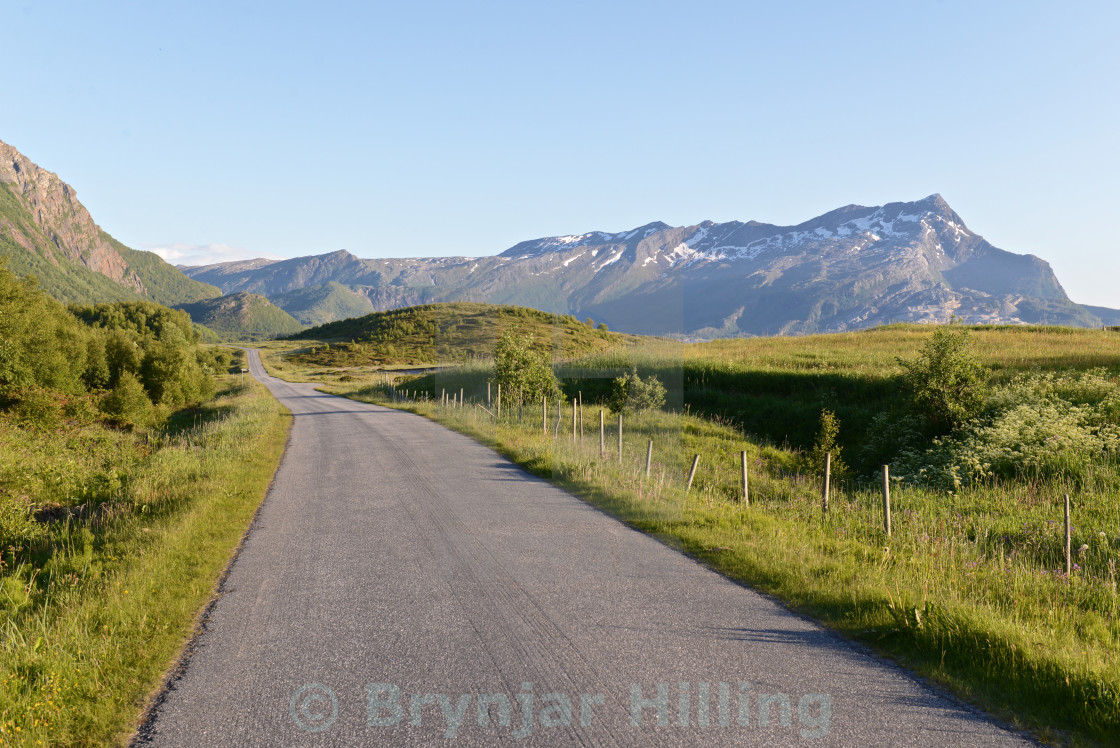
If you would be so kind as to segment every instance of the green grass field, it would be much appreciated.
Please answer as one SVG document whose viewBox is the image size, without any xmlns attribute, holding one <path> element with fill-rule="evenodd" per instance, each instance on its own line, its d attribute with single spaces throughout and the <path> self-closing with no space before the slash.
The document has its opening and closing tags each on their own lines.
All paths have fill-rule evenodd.
<svg viewBox="0 0 1120 748">
<path fill-rule="evenodd" d="M 125 743 L 188 638 L 259 505 L 283 452 L 289 420 L 263 387 L 249 382 L 243 389 L 237 376 L 222 376 L 217 397 L 193 409 L 176 414 L 158 431 L 120 431 L 95 425 L 51 431 L 26 430 L 0 422 L 0 474 L 6 494 L 33 499 L 40 508 L 35 518 L 37 540 L 26 548 L 6 551 L 0 571 L 0 744 L 69 746 Z"/>
<path fill-rule="evenodd" d="M 555 403 L 550 403 L 548 437 L 542 433 L 540 404 L 529 404 L 519 422 L 517 408 L 507 402 L 500 423 L 476 405 L 485 402 L 488 367 L 481 363 L 422 377 L 395 376 L 396 394 L 422 392 L 433 398 L 464 388 L 469 407 L 452 409 L 426 402 L 392 402 L 377 373 L 354 372 L 355 382 L 324 376 L 324 390 L 411 409 L 478 439 L 645 532 L 657 535 L 730 576 L 763 590 L 1050 743 L 1110 745 L 1120 731 L 1120 629 L 1115 561 L 1120 554 L 1120 459 L 1104 454 L 1077 481 L 1056 475 L 982 481 L 951 492 L 908 481 L 893 484 L 893 536 L 883 533 L 881 497 L 868 464 L 860 466 L 848 480 L 834 484 L 827 518 L 820 507 L 820 477 L 805 467 L 804 450 L 812 440 L 822 403 L 840 414 L 845 452 L 857 457 L 875 413 L 896 407 L 903 395 L 898 357 L 913 358 L 930 334 L 929 328 L 894 327 L 847 335 L 741 340 L 689 345 L 661 341 L 559 365 L 568 397 L 584 398 L 583 441 L 571 437 L 571 403 L 565 399 L 557 429 Z M 1120 364 L 1120 336 L 1113 332 L 1051 328 L 975 328 L 977 355 L 988 365 L 997 392 L 1018 375 L 1098 368 L 1114 392 Z M 623 462 L 617 461 L 617 421 L 607 414 L 607 456 L 599 457 L 597 402 L 611 374 L 632 367 L 661 376 L 678 408 L 624 417 Z M 1061 495 L 1073 493 L 1074 574 L 1064 576 Z M 747 451 L 751 504 L 742 505 L 739 454 Z M 694 454 L 703 455 L 692 490 L 685 495 L 685 479 Z M 652 438 L 655 448 L 651 477 L 644 477 L 645 448 Z"/>
</svg>

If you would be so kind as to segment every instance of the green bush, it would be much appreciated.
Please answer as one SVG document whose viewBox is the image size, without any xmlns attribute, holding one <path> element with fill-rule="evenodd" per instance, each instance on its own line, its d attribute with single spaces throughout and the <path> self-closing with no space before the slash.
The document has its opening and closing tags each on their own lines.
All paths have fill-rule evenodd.
<svg viewBox="0 0 1120 748">
<path fill-rule="evenodd" d="M 928 429 L 933 433 L 942 434 L 952 432 L 978 413 L 984 401 L 985 387 L 985 370 L 973 352 L 970 332 L 965 328 L 952 324 L 937 329 L 921 350 L 917 359 L 910 361 L 898 359 L 906 371 L 905 378 L 915 410 L 925 418 Z"/>
<path fill-rule="evenodd" d="M 57 392 L 34 386 L 23 388 L 14 394 L 14 404 L 10 407 L 17 423 L 23 427 L 46 430 L 58 428 L 61 424 L 63 419 L 63 407 Z"/>
<path fill-rule="evenodd" d="M 637 412 L 662 409 L 666 400 L 666 388 L 656 376 L 651 375 L 643 380 L 634 368 L 631 372 L 613 380 L 608 405 L 612 413 L 627 412 Z"/>
<path fill-rule="evenodd" d="M 508 329 L 498 340 L 495 353 L 495 379 L 501 385 L 503 392 L 503 400 L 512 401 L 520 394 L 526 402 L 538 402 L 544 397 L 554 397 L 559 390 L 559 383 L 554 374 L 547 353 L 534 350 L 532 336 L 518 334 Z"/>
<path fill-rule="evenodd" d="M 0 551 L 4 551 L 14 548 L 23 548 L 45 535 L 45 528 L 31 516 L 31 507 L 8 497 L 0 497 Z"/>
<path fill-rule="evenodd" d="M 143 386 L 133 373 L 127 371 L 122 373 L 116 385 L 102 400 L 102 410 L 121 426 L 144 426 L 151 422 L 153 414 L 152 404 L 147 395 Z"/>
<path fill-rule="evenodd" d="M 105 336 L 101 334 L 91 334 L 87 342 L 87 353 L 85 370 L 82 375 L 83 382 L 88 390 L 97 390 L 107 388 L 110 383 L 111 375 L 106 354 Z"/>
<path fill-rule="evenodd" d="M 89 425 L 99 421 L 101 413 L 94 400 L 93 396 L 86 394 L 70 398 L 63 406 L 63 416 L 67 421 L 71 421 L 78 425 Z"/>
<path fill-rule="evenodd" d="M 932 446 L 923 450 L 903 450 L 899 463 L 900 475 L 911 481 L 956 490 L 965 485 L 1002 478 L 1062 478 L 1077 481 L 1085 478 L 1097 464 L 1120 458 L 1120 387 L 1100 370 L 1079 374 L 1045 374 L 1023 375 L 991 395 L 983 407 L 984 414 L 967 423 L 954 436 L 935 439 Z"/>
<path fill-rule="evenodd" d="M 841 478 L 849 471 L 842 457 L 842 449 L 839 443 L 840 421 L 832 411 L 825 409 L 821 411 L 817 436 L 809 456 L 809 467 L 812 472 L 823 474 L 826 455 L 830 455 L 830 472 L 832 477 Z"/>
<path fill-rule="evenodd" d="M 109 388 L 115 387 L 123 373 L 138 374 L 142 358 L 142 352 L 136 335 L 121 329 L 112 329 L 107 332 L 105 340 L 105 353 L 109 376 L 107 384 Z"/>
</svg>

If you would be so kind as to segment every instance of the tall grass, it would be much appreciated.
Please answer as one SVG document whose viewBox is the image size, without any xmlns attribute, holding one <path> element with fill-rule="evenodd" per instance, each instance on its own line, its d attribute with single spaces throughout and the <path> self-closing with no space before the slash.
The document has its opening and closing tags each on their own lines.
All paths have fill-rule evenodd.
<svg viewBox="0 0 1120 748">
<path fill-rule="evenodd" d="M 113 431 L 93 426 L 70 432 L 33 432 L 0 425 L 0 473 L 7 491 L 34 496 L 44 507 L 37 520 L 39 530 L 25 547 L 8 549 L 0 575 L 0 743 L 18 745 L 91 745 L 123 741 L 134 728 L 150 696 L 192 632 L 195 622 L 261 501 L 283 450 L 287 421 L 278 405 L 259 384 L 241 387 L 237 378 L 224 376 L 219 397 L 173 420 L 164 431 L 145 433 Z"/>
<path fill-rule="evenodd" d="M 835 485 L 827 517 L 821 510 L 819 476 L 802 473 L 800 452 L 745 438 L 740 429 L 689 413 L 654 412 L 624 417 L 622 462 L 618 461 L 616 421 L 608 415 L 606 455 L 599 455 L 598 406 L 586 405 L 583 440 L 571 438 L 571 401 L 561 407 L 559 429 L 555 403 L 550 405 L 547 436 L 542 428 L 540 404 L 504 408 L 500 421 L 477 406 L 486 391 L 475 382 L 465 408 L 442 407 L 434 402 L 401 402 L 399 397 L 433 381 L 413 379 L 395 387 L 331 385 L 326 390 L 412 410 L 473 437 L 634 526 L 691 553 L 722 572 L 779 598 L 1004 718 L 1050 741 L 1107 745 L 1120 733 L 1120 632 L 1115 561 L 1120 554 L 1120 466 L 1111 460 L 1098 463 L 1076 489 L 1073 529 L 1074 573 L 1064 576 L 1060 497 L 1071 488 L 1056 478 L 978 483 L 953 493 L 901 484 L 892 489 L 893 536 L 884 536 L 880 493 L 853 483 Z M 747 451 L 750 480 L 750 505 L 741 503 L 739 452 Z M 693 455 L 702 455 L 692 491 L 684 490 Z M 651 438 L 656 446 L 650 478 L 645 477 L 646 447 Z M 463 387 L 485 374 L 463 371 Z"/>
</svg>

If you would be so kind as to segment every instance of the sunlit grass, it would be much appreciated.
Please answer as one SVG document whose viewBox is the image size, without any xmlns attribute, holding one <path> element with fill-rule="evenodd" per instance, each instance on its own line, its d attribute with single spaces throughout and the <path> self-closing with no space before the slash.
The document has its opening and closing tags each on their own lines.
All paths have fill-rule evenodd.
<svg viewBox="0 0 1120 748">
<path fill-rule="evenodd" d="M 284 447 L 287 419 L 262 386 L 228 376 L 218 397 L 173 421 L 165 431 L 145 433 L 121 432 L 94 426 L 62 432 L 31 432 L 0 425 L 0 472 L 7 492 L 34 498 L 48 510 L 39 517 L 42 533 L 30 547 L 5 555 L 0 592 L 0 744 L 37 745 L 89 745 L 122 742 L 133 729 L 154 690 L 192 632 L 196 620 L 261 501 Z"/>
<path fill-rule="evenodd" d="M 398 377 L 395 390 L 373 384 L 334 383 L 323 388 L 348 396 L 408 408 L 487 443 L 532 471 L 559 484 L 632 525 L 665 539 L 717 569 L 786 601 L 790 605 L 900 661 L 1011 722 L 1054 742 L 1107 743 L 1120 731 L 1120 621 L 1118 621 L 1116 559 L 1120 556 L 1120 467 L 1112 461 L 1095 465 L 1074 493 L 1073 547 L 1075 572 L 1065 577 L 1061 496 L 1072 488 L 1058 479 L 994 481 L 953 493 L 897 484 L 892 489 L 893 537 L 883 534 L 882 497 L 873 484 L 854 480 L 834 486 L 827 517 L 822 511 L 819 476 L 803 474 L 801 453 L 747 437 L 735 424 L 680 412 L 656 412 L 624 417 L 623 459 L 617 457 L 617 420 L 608 414 L 606 420 L 606 454 L 599 455 L 599 407 L 582 391 L 585 400 L 582 440 L 572 438 L 571 402 L 550 403 L 546 436 L 538 402 L 519 410 L 507 400 L 499 422 L 479 405 L 485 405 L 488 370 L 483 365 L 422 378 Z M 1113 340 L 1093 333 L 1040 332 L 1048 342 L 1029 360 L 1112 365 L 1105 345 Z M 820 360 L 850 371 L 859 355 L 876 355 L 881 367 L 868 369 L 867 380 L 892 376 L 886 362 L 891 355 L 912 355 L 925 338 L 909 329 L 875 332 L 891 342 L 873 345 L 873 354 L 853 354 L 844 365 L 848 336 Z M 664 372 L 679 363 L 686 368 L 699 348 L 664 343 L 643 351 L 619 352 L 593 361 L 598 367 L 637 366 Z M 768 347 L 776 370 L 812 351 L 806 343 L 740 341 L 718 345 Z M 741 504 L 740 451 L 747 451 L 750 506 Z M 466 407 L 439 407 L 440 394 L 464 388 Z M 702 456 L 692 490 L 684 488 L 694 454 Z M 1031 334 L 1010 330 L 1010 351 L 1021 350 L 1022 337 Z M 649 479 L 644 466 L 649 439 L 655 444 Z M 738 367 L 755 367 L 757 360 L 748 356 Z M 401 397 L 428 398 L 428 402 L 400 402 Z"/>
</svg>

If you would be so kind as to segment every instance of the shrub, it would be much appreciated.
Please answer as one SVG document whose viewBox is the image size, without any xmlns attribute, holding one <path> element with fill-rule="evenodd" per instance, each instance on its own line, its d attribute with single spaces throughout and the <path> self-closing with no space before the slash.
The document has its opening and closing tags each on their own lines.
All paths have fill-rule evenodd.
<svg viewBox="0 0 1120 748">
<path fill-rule="evenodd" d="M 111 376 L 106 352 L 105 339 L 103 334 L 96 332 L 90 336 L 87 342 L 86 366 L 82 376 L 83 382 L 88 389 L 93 390 L 103 389 L 109 386 Z"/>
<path fill-rule="evenodd" d="M 15 393 L 15 401 L 12 410 L 15 420 L 23 427 L 47 430 L 58 428 L 62 422 L 63 409 L 57 393 L 43 388 L 33 386 L 24 388 Z"/>
<path fill-rule="evenodd" d="M 840 422 L 834 413 L 827 409 L 823 409 L 820 414 L 819 429 L 812 449 L 809 455 L 809 464 L 811 471 L 823 474 L 826 455 L 830 455 L 830 472 L 833 477 L 842 477 L 847 473 L 848 469 L 841 456 L 842 450 L 838 442 Z"/>
<path fill-rule="evenodd" d="M 133 335 L 121 329 L 112 329 L 106 334 L 105 345 L 105 353 L 109 374 L 108 387 L 115 387 L 123 373 L 127 372 L 133 374 L 138 373 L 142 357 L 142 352 Z"/>
<path fill-rule="evenodd" d="M 519 393 L 529 402 L 535 402 L 546 396 L 551 397 L 559 390 L 559 384 L 554 374 L 546 351 L 533 351 L 531 335 L 519 335 L 508 329 L 497 342 L 495 354 L 495 378 L 505 392 L 502 399 L 511 400 Z"/>
<path fill-rule="evenodd" d="M 984 400 L 985 370 L 973 353 L 971 335 L 967 329 L 952 324 L 937 328 L 931 338 L 923 347 L 917 359 L 912 361 L 898 360 L 906 370 L 906 382 L 915 410 L 925 418 L 928 430 L 941 435 L 955 430 L 979 412 Z"/>
<path fill-rule="evenodd" d="M 1120 388 L 1099 371 L 1080 374 L 1049 374 L 1020 376 L 1007 386 L 992 394 L 985 406 L 985 415 L 966 424 L 953 436 L 936 439 L 929 449 L 903 451 L 900 461 L 901 475 L 912 482 L 925 483 L 954 490 L 968 484 L 1000 478 L 1031 477 L 1060 477 L 1075 480 L 1085 478 L 1095 463 L 1120 457 Z"/>
<path fill-rule="evenodd" d="M 151 422 L 152 416 L 152 404 L 144 390 L 143 386 L 133 373 L 127 371 L 122 373 L 116 385 L 104 398 L 102 402 L 102 410 L 111 418 L 121 426 L 144 426 Z"/>
<path fill-rule="evenodd" d="M 644 379 L 640 377 L 635 369 L 629 373 L 613 380 L 611 392 L 608 403 L 610 410 L 615 413 L 623 412 L 656 410 L 663 407 L 666 399 L 666 388 L 657 377 L 652 375 Z"/>
<path fill-rule="evenodd" d="M 18 549 L 27 546 L 45 535 L 45 528 L 31 516 L 31 507 L 25 505 L 8 497 L 1 497 L 0 502 L 0 550 L 6 550 L 12 548 Z M 9 581 L 10 577 L 5 579 L 5 584 Z"/>
</svg>

